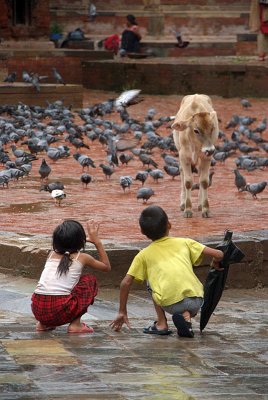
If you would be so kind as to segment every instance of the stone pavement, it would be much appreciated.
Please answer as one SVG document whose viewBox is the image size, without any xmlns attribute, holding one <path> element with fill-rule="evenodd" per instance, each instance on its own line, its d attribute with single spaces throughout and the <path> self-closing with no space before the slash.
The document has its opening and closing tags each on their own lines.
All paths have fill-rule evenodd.
<svg viewBox="0 0 268 400">
<path fill-rule="evenodd" d="M 226 290 L 216 310 L 202 336 L 198 332 L 198 318 L 192 323 L 196 334 L 194 339 L 186 339 L 178 338 L 172 325 L 173 335 L 166 337 L 144 335 L 141 329 L 153 321 L 153 310 L 151 302 L 144 290 L 133 292 L 130 297 L 129 312 L 132 329 L 116 333 L 109 328 L 109 323 L 115 316 L 118 304 L 118 290 L 100 288 L 98 297 L 84 320 L 95 328 L 95 334 L 67 335 L 65 325 L 52 332 L 36 333 L 34 327 L 35 323 L 30 311 L 30 297 L 36 282 L 35 280 L 0 274 L 0 400 L 35 399 L 45 400 L 56 399 L 117 399 L 192 400 L 196 399 L 209 400 L 268 400 L 268 340 L 267 336 L 268 320 L 268 289 L 237 290 Z"/>
</svg>

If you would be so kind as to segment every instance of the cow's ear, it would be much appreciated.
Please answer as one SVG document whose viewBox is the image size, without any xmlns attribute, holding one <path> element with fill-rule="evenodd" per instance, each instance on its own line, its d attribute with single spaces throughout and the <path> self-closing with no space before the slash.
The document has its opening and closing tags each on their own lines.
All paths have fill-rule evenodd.
<svg viewBox="0 0 268 400">
<path fill-rule="evenodd" d="M 215 117 L 217 120 L 217 115 L 216 111 L 212 111 L 211 113 L 210 111 L 210 118 L 212 121 Z"/>
<path fill-rule="evenodd" d="M 186 121 L 174 121 L 174 122 L 171 127 L 171 128 L 176 130 L 178 131 L 182 131 L 186 129 L 188 125 Z"/>
</svg>

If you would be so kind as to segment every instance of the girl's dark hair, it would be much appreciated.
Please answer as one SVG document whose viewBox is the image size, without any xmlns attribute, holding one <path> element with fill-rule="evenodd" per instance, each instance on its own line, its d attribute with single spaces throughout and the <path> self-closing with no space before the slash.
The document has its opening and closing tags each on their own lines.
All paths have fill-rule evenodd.
<svg viewBox="0 0 268 400">
<path fill-rule="evenodd" d="M 166 235 L 168 226 L 168 217 L 165 211 L 161 207 L 157 206 L 149 206 L 143 210 L 140 216 L 139 221 L 140 227 L 142 231 L 146 236 L 152 240 L 156 240 L 161 238 Z"/>
<path fill-rule="evenodd" d="M 133 25 L 138 25 L 138 24 L 134 15 L 129 14 L 129 15 L 126 16 L 126 19 Z"/>
<path fill-rule="evenodd" d="M 85 247 L 86 239 L 86 234 L 84 229 L 82 225 L 78 221 L 72 220 L 65 220 L 63 223 L 56 227 L 53 233 L 52 243 L 53 249 L 56 253 L 63 255 L 57 268 L 57 272 L 60 276 L 67 273 L 72 262 L 70 255 L 79 251 Z"/>
</svg>

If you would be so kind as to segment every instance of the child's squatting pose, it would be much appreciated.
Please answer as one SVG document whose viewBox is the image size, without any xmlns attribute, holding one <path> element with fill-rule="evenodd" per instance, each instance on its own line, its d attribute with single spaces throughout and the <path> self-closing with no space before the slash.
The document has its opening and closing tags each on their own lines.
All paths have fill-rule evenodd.
<svg viewBox="0 0 268 400">
<path fill-rule="evenodd" d="M 193 271 L 193 265 L 199 265 L 204 255 L 213 257 L 212 264 L 215 269 L 221 269 L 219 262 L 223 257 L 223 252 L 206 246 L 192 239 L 169 237 L 171 226 L 166 213 L 160 206 L 148 206 L 141 214 L 139 221 L 141 232 L 153 241 L 150 245 L 139 252 L 135 257 L 129 269 L 120 286 L 120 299 L 119 312 L 114 321 L 110 324 L 115 331 L 120 331 L 124 323 L 130 328 L 127 312 L 127 302 L 130 288 L 134 280 L 140 282 L 147 281 L 149 291 L 151 292 L 157 317 L 157 321 L 148 328 L 144 328 L 143 333 L 150 334 L 167 335 L 171 333 L 168 327 L 165 311 L 171 315 L 179 336 L 184 337 L 193 337 L 194 333 L 192 329 L 191 318 L 197 314 L 203 304 L 203 286 Z"/>
<path fill-rule="evenodd" d="M 111 270 L 110 262 L 98 234 L 99 226 L 92 220 L 87 222 L 88 240 L 83 226 L 79 222 L 72 220 L 67 220 L 56 227 L 53 233 L 52 243 L 53 249 L 49 255 L 36 288 L 32 296 L 32 311 L 37 321 L 36 328 L 37 331 L 45 331 L 54 329 L 58 326 L 69 324 L 68 329 L 68 333 L 92 333 L 94 329 L 81 322 L 81 317 L 86 313 L 89 306 L 93 304 L 98 289 L 96 279 L 93 275 L 89 274 L 82 275 L 83 267 L 88 266 L 94 269 L 106 272 Z M 87 240 L 95 245 L 99 255 L 99 260 L 86 253 L 80 252 L 84 249 Z"/>
</svg>

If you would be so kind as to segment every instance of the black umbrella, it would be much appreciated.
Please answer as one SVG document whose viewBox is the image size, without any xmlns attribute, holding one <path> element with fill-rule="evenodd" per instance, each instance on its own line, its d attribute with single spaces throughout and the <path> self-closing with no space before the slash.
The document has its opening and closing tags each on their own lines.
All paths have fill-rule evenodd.
<svg viewBox="0 0 268 400">
<path fill-rule="evenodd" d="M 224 252 L 224 256 L 220 263 L 221 268 L 225 268 L 221 271 L 217 270 L 213 268 L 210 268 L 204 287 L 204 301 L 203 305 L 201 309 L 200 326 L 200 331 L 203 331 L 208 322 L 210 317 L 215 309 L 222 295 L 226 281 L 230 264 L 238 263 L 244 258 L 244 253 L 233 243 L 232 238 L 233 232 L 227 230 L 223 240 L 220 244 L 215 247 Z"/>
</svg>

